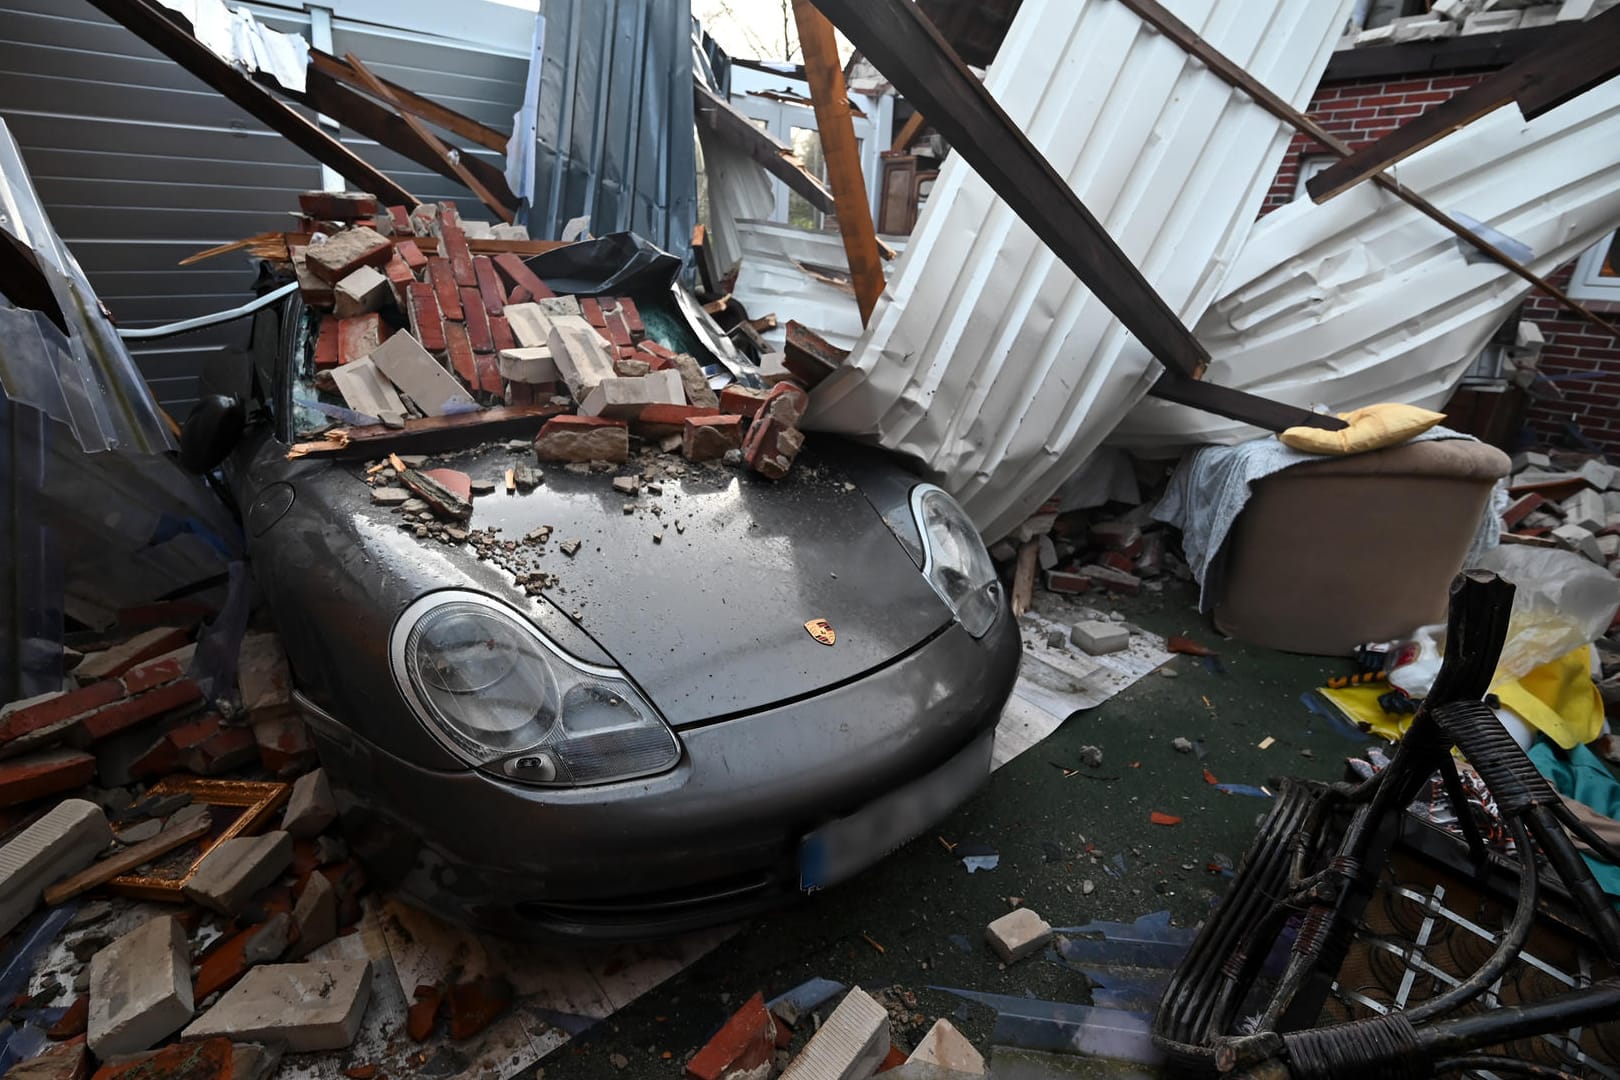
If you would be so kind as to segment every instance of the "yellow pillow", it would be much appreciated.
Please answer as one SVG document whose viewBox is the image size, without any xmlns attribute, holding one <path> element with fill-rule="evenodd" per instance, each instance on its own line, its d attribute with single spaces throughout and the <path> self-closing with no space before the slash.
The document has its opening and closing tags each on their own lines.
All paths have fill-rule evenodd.
<svg viewBox="0 0 1620 1080">
<path fill-rule="evenodd" d="M 1306 452 L 1338 456 L 1364 452 L 1400 444 L 1425 431 L 1444 420 L 1446 415 L 1417 407 L 1398 403 L 1382 403 L 1368 406 L 1338 415 L 1349 425 L 1344 429 L 1333 431 L 1307 426 L 1292 427 L 1279 434 L 1280 441 L 1292 448 Z"/>
</svg>

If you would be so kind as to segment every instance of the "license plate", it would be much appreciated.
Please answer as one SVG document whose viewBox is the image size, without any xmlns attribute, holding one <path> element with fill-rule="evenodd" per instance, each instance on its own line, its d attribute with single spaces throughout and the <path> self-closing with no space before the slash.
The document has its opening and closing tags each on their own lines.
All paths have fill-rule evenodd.
<svg viewBox="0 0 1620 1080">
<path fill-rule="evenodd" d="M 813 892 L 842 882 L 884 857 L 948 815 L 977 790 L 990 773 L 993 732 L 988 732 L 935 771 L 878 799 L 853 814 L 831 822 L 804 836 L 799 847 L 800 885 L 804 892 Z"/>
</svg>

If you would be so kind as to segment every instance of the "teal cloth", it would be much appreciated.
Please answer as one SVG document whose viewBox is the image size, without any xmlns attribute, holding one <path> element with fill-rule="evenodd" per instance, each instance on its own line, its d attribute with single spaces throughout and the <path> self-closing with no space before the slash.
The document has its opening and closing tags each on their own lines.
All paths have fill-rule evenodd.
<svg viewBox="0 0 1620 1080">
<path fill-rule="evenodd" d="M 1528 752 L 1530 759 L 1561 795 L 1579 802 L 1608 817 L 1620 819 L 1620 783 L 1604 763 L 1584 745 L 1578 745 L 1569 751 L 1563 751 L 1548 739 L 1539 738 Z M 1600 886 L 1611 896 L 1620 898 L 1620 867 L 1584 852 L 1583 856 Z"/>
</svg>

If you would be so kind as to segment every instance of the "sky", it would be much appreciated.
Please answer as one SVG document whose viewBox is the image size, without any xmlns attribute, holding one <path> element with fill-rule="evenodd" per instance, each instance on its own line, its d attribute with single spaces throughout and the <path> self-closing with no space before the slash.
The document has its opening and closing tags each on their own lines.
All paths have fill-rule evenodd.
<svg viewBox="0 0 1620 1080">
<path fill-rule="evenodd" d="M 754 59 L 800 61 L 798 38 L 792 11 L 792 0 L 691 0 L 691 11 L 729 55 Z M 534 10 L 538 9 L 539 0 L 494 0 L 499 3 Z M 840 34 L 840 54 L 847 60 L 852 48 Z"/>
</svg>

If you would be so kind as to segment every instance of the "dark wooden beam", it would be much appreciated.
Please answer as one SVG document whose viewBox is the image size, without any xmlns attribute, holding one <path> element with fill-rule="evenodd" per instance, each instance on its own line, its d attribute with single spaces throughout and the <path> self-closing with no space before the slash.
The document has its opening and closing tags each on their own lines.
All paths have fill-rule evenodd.
<svg viewBox="0 0 1620 1080">
<path fill-rule="evenodd" d="M 267 74 L 259 81 L 267 87 L 330 118 L 360 135 L 402 155 L 452 181 L 460 183 L 460 176 L 400 116 L 313 66 L 308 70 L 305 93 L 298 94 L 267 81 Z M 502 172 L 482 159 L 448 144 L 444 144 L 477 179 L 507 208 L 516 209 L 520 201 L 511 191 Z"/>
<path fill-rule="evenodd" d="M 1417 116 L 1388 135 L 1359 150 L 1308 180 L 1306 187 L 1312 199 L 1320 204 L 1510 102 L 1517 102 L 1526 120 L 1537 116 L 1620 74 L 1620 8 L 1614 8 L 1584 23 L 1570 23 L 1552 43 Z"/>
<path fill-rule="evenodd" d="M 852 281 L 863 324 L 868 324 L 886 283 L 878 246 L 833 25 L 807 0 L 794 0 L 793 7 L 820 139 Z"/>
<path fill-rule="evenodd" d="M 926 15 L 910 0 L 814 0 L 816 5 L 929 121 L 1030 228 L 1170 371 L 1186 380 L 1199 377 L 1208 363 L 1208 354 L 1046 159 L 1030 142 L 944 41 Z"/>
<path fill-rule="evenodd" d="M 1151 396 L 1275 432 L 1303 426 L 1340 431 L 1348 425 L 1336 416 L 1318 413 L 1205 381 L 1180 378 L 1166 372 L 1148 392 Z"/>
<path fill-rule="evenodd" d="M 504 223 L 510 224 L 514 218 L 511 210 L 477 177 L 469 170 L 458 154 L 452 154 L 449 148 L 418 119 L 403 109 L 397 95 L 370 71 L 352 52 L 345 57 L 347 64 L 375 96 L 399 109 L 399 117 L 419 139 L 450 168 L 458 180 L 469 189 Z"/>
<path fill-rule="evenodd" d="M 505 155 L 509 136 L 387 80 L 379 79 L 396 101 L 401 110 L 426 121 L 467 141 Z M 367 83 L 344 60 L 312 47 L 309 51 L 311 75 L 318 71 L 327 77 L 355 88 L 371 92 Z"/>
<path fill-rule="evenodd" d="M 1349 145 L 1292 106 L 1211 45 L 1155 0 L 1121 0 L 1127 7 L 1198 60 L 1228 84 L 1247 93 L 1258 105 L 1336 154 L 1349 158 L 1353 153 Z M 1377 172 L 1372 178 L 1379 186 L 1434 221 L 1577 316 L 1608 333 L 1620 335 L 1620 330 L 1547 280 L 1524 267 L 1505 252 L 1430 203 L 1427 199 L 1396 181 L 1385 172 Z"/>
<path fill-rule="evenodd" d="M 1330 59 L 1322 80 L 1323 85 L 1349 81 L 1411 77 L 1429 73 L 1452 74 L 1479 71 L 1496 71 L 1555 39 L 1563 25 L 1548 25 L 1538 27 L 1452 37 L 1446 39 L 1336 50 Z"/>
<path fill-rule="evenodd" d="M 210 51 L 192 33 L 148 0 L 89 0 L 97 8 L 196 77 L 322 163 L 335 170 L 355 188 L 372 193 L 392 204 L 419 205 L 419 200 L 310 121 Z"/>
<path fill-rule="evenodd" d="M 790 148 L 756 126 L 732 105 L 700 83 L 694 83 L 696 120 L 718 137 L 746 152 L 756 162 L 822 213 L 837 214 L 833 193 L 814 174 L 810 173 Z"/>
</svg>

